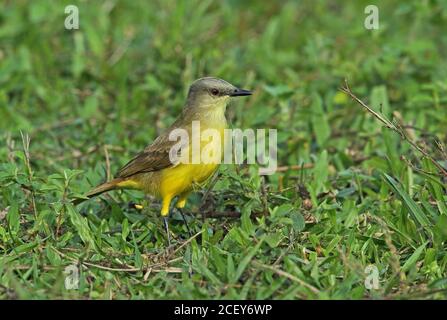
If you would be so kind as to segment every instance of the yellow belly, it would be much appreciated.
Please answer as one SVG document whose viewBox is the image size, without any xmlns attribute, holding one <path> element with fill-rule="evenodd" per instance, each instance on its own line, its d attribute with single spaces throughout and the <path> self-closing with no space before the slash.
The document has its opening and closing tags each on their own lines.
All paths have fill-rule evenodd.
<svg viewBox="0 0 447 320">
<path fill-rule="evenodd" d="M 161 214 L 166 216 L 169 212 L 169 204 L 174 197 L 179 196 L 178 207 L 183 207 L 186 202 L 186 195 L 195 188 L 204 184 L 208 179 L 217 169 L 222 159 L 224 143 L 224 128 L 220 128 L 219 133 L 220 139 L 216 140 L 212 139 L 205 141 L 201 141 L 200 145 L 201 155 L 197 164 L 191 163 L 181 163 L 173 167 L 164 169 L 160 172 L 159 187 L 159 194 L 163 200 Z M 191 144 L 186 153 L 189 157 L 190 162 L 194 161 L 191 152 Z M 206 160 L 202 157 L 213 155 Z"/>
<path fill-rule="evenodd" d="M 165 169 L 161 172 L 160 191 L 161 198 L 167 197 L 170 195 L 175 196 L 181 193 L 191 191 L 195 185 L 199 186 L 202 184 L 214 173 L 218 166 L 218 164 L 179 164 L 178 166 Z"/>
<path fill-rule="evenodd" d="M 180 196 L 176 206 L 180 208 L 185 205 L 187 194 L 196 187 L 203 185 L 211 175 L 215 172 L 218 167 L 224 151 L 224 127 L 219 128 L 220 141 L 209 140 L 205 142 L 201 141 L 200 148 L 205 154 L 213 154 L 212 161 L 209 157 L 207 163 L 206 160 L 200 159 L 197 164 L 189 163 L 180 163 L 174 166 L 159 171 L 142 174 L 120 183 L 119 187 L 128 188 L 140 189 L 148 193 L 160 197 L 162 201 L 161 215 L 165 216 L 169 214 L 169 209 L 171 201 L 175 196 Z M 186 152 L 190 155 L 190 162 L 192 162 L 191 151 L 191 144 Z"/>
</svg>

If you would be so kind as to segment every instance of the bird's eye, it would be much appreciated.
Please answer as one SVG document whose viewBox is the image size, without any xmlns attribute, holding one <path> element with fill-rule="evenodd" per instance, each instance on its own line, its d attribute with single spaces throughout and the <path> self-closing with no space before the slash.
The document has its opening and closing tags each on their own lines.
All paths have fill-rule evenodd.
<svg viewBox="0 0 447 320">
<path fill-rule="evenodd" d="M 211 89 L 211 94 L 215 96 L 217 96 L 219 94 L 219 90 L 215 88 Z"/>
</svg>

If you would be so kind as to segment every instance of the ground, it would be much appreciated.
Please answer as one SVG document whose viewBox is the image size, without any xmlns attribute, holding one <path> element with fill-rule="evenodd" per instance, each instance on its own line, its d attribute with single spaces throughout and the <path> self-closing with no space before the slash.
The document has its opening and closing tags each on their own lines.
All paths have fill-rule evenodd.
<svg viewBox="0 0 447 320">
<path fill-rule="evenodd" d="M 365 26 L 367 0 L 341 4 L 335 1 L 282 2 L 230 1 L 3 1 L 0 15 L 0 298 L 149 299 L 171 298 L 198 299 L 371 299 L 446 298 L 447 234 L 446 177 L 436 165 L 447 166 L 447 156 L 441 147 L 446 143 L 447 109 L 447 37 L 447 6 L 445 1 L 387 1 L 378 3 L 379 30 L 368 30 Z M 191 197 L 185 211 L 193 235 L 191 239 L 178 212 L 173 212 L 170 222 L 174 246 L 169 251 L 157 201 L 136 191 L 117 191 L 74 207 L 70 201 L 111 176 L 173 121 L 182 108 L 189 83 L 205 75 L 220 77 L 254 92 L 253 96 L 233 102 L 227 112 L 232 128 L 276 129 L 278 133 L 278 170 L 274 175 L 259 177 L 257 165 L 222 165 L 215 180 Z M 341 90 L 346 78 L 353 93 L 379 114 L 393 122 L 400 133 L 391 130 Z M 72 4 L 79 7 L 79 30 L 65 29 L 65 6 Z M 427 154 L 422 155 L 410 142 Z"/>
</svg>

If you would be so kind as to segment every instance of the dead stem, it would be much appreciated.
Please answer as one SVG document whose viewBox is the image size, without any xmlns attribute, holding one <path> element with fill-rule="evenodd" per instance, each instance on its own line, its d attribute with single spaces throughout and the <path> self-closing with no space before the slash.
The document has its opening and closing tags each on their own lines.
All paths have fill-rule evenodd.
<svg viewBox="0 0 447 320">
<path fill-rule="evenodd" d="M 341 87 L 340 90 L 348 95 L 388 128 L 399 134 L 402 140 L 407 141 L 411 147 L 419 152 L 433 163 L 443 176 L 447 177 L 447 170 L 443 167 L 425 150 L 409 137 L 407 133 L 400 124 L 396 122 L 392 122 L 385 117 L 381 114 L 375 111 L 356 96 L 351 90 L 346 79 L 344 87 Z"/>
</svg>

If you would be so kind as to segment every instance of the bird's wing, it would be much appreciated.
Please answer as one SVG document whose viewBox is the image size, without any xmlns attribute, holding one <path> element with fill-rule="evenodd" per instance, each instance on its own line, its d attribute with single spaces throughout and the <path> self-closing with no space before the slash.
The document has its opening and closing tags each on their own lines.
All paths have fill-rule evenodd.
<svg viewBox="0 0 447 320">
<path fill-rule="evenodd" d="M 179 142 L 169 140 L 169 134 L 163 134 L 156 139 L 153 143 L 148 146 L 141 152 L 120 169 L 116 177 L 121 178 L 126 178 L 139 173 L 152 172 L 156 171 L 176 165 L 177 163 L 171 161 L 169 154 L 172 147 Z"/>
</svg>

